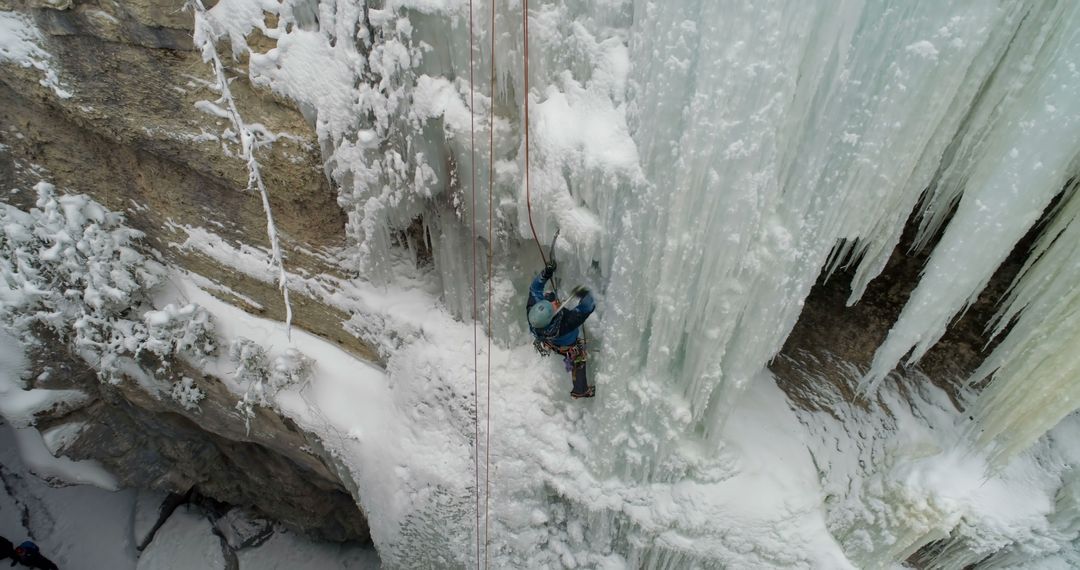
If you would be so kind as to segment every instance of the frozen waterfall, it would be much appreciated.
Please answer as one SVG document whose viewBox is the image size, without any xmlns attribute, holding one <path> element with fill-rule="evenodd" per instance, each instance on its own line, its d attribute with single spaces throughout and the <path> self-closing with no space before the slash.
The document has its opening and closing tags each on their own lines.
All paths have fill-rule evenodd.
<svg viewBox="0 0 1080 570">
<path fill-rule="evenodd" d="M 1003 260 L 1040 219 L 1048 220 L 996 323 L 1001 342 L 971 380 L 992 379 L 973 408 L 978 424 L 965 426 L 1005 465 L 1080 405 L 1080 287 L 1077 177 L 1080 167 L 1080 2 L 1046 0 L 634 1 L 535 0 L 529 4 L 530 91 L 524 92 L 521 0 L 495 4 L 485 0 L 283 0 L 220 0 L 206 15 L 208 28 L 240 55 L 254 32 L 271 39 L 276 47 L 248 56 L 250 80 L 296 102 L 315 124 L 355 249 L 354 269 L 372 280 L 393 283 L 395 259 L 415 244 L 412 226 L 429 242 L 443 302 L 457 317 L 468 318 L 474 300 L 488 293 L 471 289 L 471 246 L 493 255 L 494 382 L 519 374 L 529 338 L 521 322 L 521 296 L 541 261 L 532 242 L 524 190 L 524 100 L 529 99 L 532 214 L 542 242 L 561 227 L 560 270 L 567 282 L 587 283 L 602 299 L 587 332 L 600 348 L 592 366 L 602 405 L 565 416 L 566 430 L 585 430 L 596 441 L 565 450 L 572 459 L 542 461 L 546 476 L 531 480 L 520 440 L 508 435 L 495 454 L 507 463 L 494 491 L 497 524 L 491 538 L 501 564 L 528 566 L 576 557 L 553 546 L 540 555 L 530 529 L 560 516 L 569 543 L 596 555 L 584 564 L 658 568 L 757 563 L 765 565 L 886 564 L 948 534 L 961 518 L 944 515 L 930 527 L 825 548 L 773 554 L 752 536 L 731 538 L 733 520 L 695 515 L 688 505 L 724 512 L 707 495 L 741 470 L 723 434 L 790 333 L 815 282 L 841 267 L 855 268 L 849 303 L 856 303 L 893 253 L 908 222 L 919 224 L 918 247 L 933 248 L 921 279 L 860 385 L 871 396 L 899 363 L 914 364 L 978 295 Z M 406 547 L 415 536 L 399 530 L 447 514 L 431 506 L 442 500 L 461 515 L 446 536 L 469 536 L 469 488 L 458 486 L 422 508 L 369 505 L 375 540 L 389 563 L 473 565 L 468 545 L 433 541 L 422 555 Z M 550 420 L 505 403 L 491 409 L 507 431 Z M 396 358 L 423 358 L 422 350 L 398 346 L 389 372 L 439 374 Z M 820 501 L 791 510 L 814 521 Z M 455 386 L 455 367 L 446 366 L 442 379 Z M 531 501 L 559 511 L 519 507 Z"/>
</svg>

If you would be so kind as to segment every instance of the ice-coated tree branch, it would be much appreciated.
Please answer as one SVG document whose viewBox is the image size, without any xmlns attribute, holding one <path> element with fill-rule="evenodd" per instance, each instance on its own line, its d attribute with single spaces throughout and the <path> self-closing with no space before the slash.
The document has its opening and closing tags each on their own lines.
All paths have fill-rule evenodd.
<svg viewBox="0 0 1080 570">
<path fill-rule="evenodd" d="M 206 18 L 206 8 L 201 0 L 189 0 L 194 14 L 194 24 L 193 41 L 201 50 L 203 59 L 212 66 L 220 93 L 218 103 L 223 104 L 234 129 L 239 135 L 241 147 L 241 156 L 245 162 L 248 172 L 248 190 L 259 190 L 267 221 L 267 234 L 271 245 L 272 259 L 278 271 L 278 284 L 284 300 L 286 312 L 285 324 L 287 336 L 291 339 L 291 328 L 292 312 L 287 281 L 287 274 L 284 267 L 280 244 L 267 191 L 261 175 L 259 164 L 255 157 L 256 139 L 254 133 L 242 119 L 228 84 L 223 65 L 218 55 L 215 45 L 215 37 Z"/>
</svg>

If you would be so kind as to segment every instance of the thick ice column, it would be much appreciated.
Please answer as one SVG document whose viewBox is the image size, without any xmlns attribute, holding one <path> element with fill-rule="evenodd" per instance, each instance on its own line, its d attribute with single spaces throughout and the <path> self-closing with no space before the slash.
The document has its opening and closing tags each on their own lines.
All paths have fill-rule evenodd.
<svg viewBox="0 0 1080 570">
<path fill-rule="evenodd" d="M 1057 41 L 1060 22 L 1068 17 L 1070 2 L 1043 2 L 1019 3 L 1006 19 L 1016 23 L 1016 34 L 1009 36 L 1010 41 L 980 54 L 977 65 L 992 65 L 994 72 L 985 82 L 977 84 L 978 99 L 966 102 L 967 110 L 958 109 L 956 115 L 963 115 L 963 123 L 959 132 L 946 151 L 940 170 L 929 188 L 920 212 L 921 218 L 915 246 L 921 248 L 938 236 L 951 215 L 978 163 L 978 158 L 994 141 L 994 129 L 1013 112 L 1013 106 L 1034 77 L 1043 72 L 1042 68 L 1036 66 L 1037 59 L 1050 42 Z"/>
<path fill-rule="evenodd" d="M 1013 34 L 1019 3 L 969 9 L 938 2 L 917 3 L 908 12 L 877 3 L 852 2 L 827 10 L 808 3 L 722 4 L 706 2 L 636 3 L 631 49 L 633 54 L 629 122 L 649 184 L 621 196 L 625 216 L 616 217 L 614 252 L 604 332 L 617 336 L 622 366 L 636 366 L 650 382 L 663 379 L 662 392 L 681 397 L 694 420 L 718 424 L 737 401 L 745 382 L 777 352 L 797 318 L 807 293 L 838 242 L 856 243 L 853 258 L 866 253 L 860 279 L 864 283 L 879 271 L 971 102 Z M 643 331 L 637 338 L 622 338 L 634 329 Z"/>
<path fill-rule="evenodd" d="M 1080 294 L 1080 218 L 1080 195 L 1074 186 L 1054 221 L 1046 230 L 1032 253 L 1032 260 L 1023 270 L 997 318 L 996 335 L 1013 324 L 1004 340 L 973 375 L 972 380 L 977 382 L 993 375 L 990 385 L 981 393 L 973 409 L 982 431 L 977 435 L 980 444 L 991 445 L 1000 465 L 1030 445 L 1080 405 Z"/>
<path fill-rule="evenodd" d="M 1080 142 L 1080 75 L 1076 63 L 1080 57 L 1080 11 L 1074 3 L 1062 18 L 1054 22 L 1056 38 L 1041 50 L 1032 63 L 1039 70 L 987 135 L 989 139 L 983 152 L 979 155 L 954 216 L 928 262 L 924 274 L 885 342 L 879 348 L 862 388 L 871 390 L 911 351 L 908 362 L 916 361 L 942 336 L 948 323 L 972 302 L 1013 247 L 1032 226 L 1072 174 Z"/>
</svg>

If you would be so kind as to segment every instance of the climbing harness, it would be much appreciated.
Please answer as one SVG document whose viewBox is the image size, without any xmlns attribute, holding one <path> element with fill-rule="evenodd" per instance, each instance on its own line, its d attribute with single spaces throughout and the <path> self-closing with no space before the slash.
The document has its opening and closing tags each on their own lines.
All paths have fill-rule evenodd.
<svg viewBox="0 0 1080 570">
<path fill-rule="evenodd" d="M 573 344 L 565 347 L 556 345 L 543 341 L 544 348 L 548 350 L 559 354 L 563 356 L 565 368 L 567 372 L 572 372 L 574 365 L 582 364 L 587 361 L 587 342 L 583 335 Z"/>
</svg>

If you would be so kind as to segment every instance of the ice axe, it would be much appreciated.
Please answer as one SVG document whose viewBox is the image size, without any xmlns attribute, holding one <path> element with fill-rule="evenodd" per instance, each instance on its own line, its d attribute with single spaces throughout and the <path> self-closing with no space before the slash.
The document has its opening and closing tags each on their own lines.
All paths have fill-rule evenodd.
<svg viewBox="0 0 1080 570">
<path fill-rule="evenodd" d="M 555 262 L 555 245 L 560 233 L 560 228 L 557 228 L 549 248 L 549 256 L 548 254 L 549 263 Z M 566 308 L 571 300 L 578 298 L 577 293 L 577 288 L 565 299 L 560 300 L 556 314 Z M 555 293 L 556 299 L 559 299 L 558 286 L 554 275 L 553 273 L 551 280 L 553 292 Z"/>
<path fill-rule="evenodd" d="M 549 248 L 549 258 L 551 263 L 555 263 L 555 246 L 560 233 L 560 228 L 556 228 L 554 235 Z M 551 279 L 553 291 L 554 291 L 558 298 L 558 289 L 557 282 L 553 274 Z"/>
</svg>

